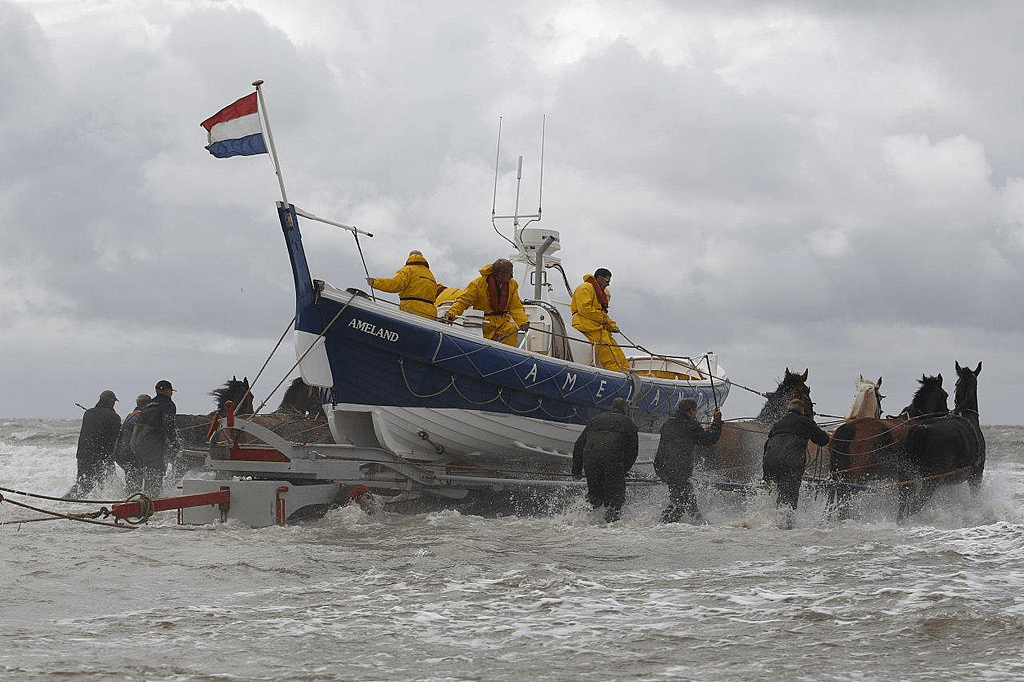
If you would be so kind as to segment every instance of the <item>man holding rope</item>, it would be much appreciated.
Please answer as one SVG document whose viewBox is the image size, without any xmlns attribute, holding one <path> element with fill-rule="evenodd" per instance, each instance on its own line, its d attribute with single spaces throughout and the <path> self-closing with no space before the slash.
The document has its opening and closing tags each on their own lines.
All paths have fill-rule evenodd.
<svg viewBox="0 0 1024 682">
<path fill-rule="evenodd" d="M 620 331 L 619 327 L 608 314 L 610 295 L 608 288 L 611 278 L 611 272 L 604 268 L 599 268 L 591 275 L 585 275 L 583 283 L 577 287 L 573 294 L 570 307 L 572 314 L 572 327 L 584 334 L 595 347 L 595 364 L 601 368 L 629 373 L 629 364 L 623 352 L 611 335 Z"/>
<path fill-rule="evenodd" d="M 114 410 L 114 403 L 118 400 L 112 390 L 103 390 L 95 406 L 86 410 L 82 421 L 76 454 L 77 472 L 75 485 L 64 495 L 68 500 L 88 495 L 114 473 L 114 450 L 121 424 L 120 418 Z"/>
<path fill-rule="evenodd" d="M 661 428 L 659 444 L 654 460 L 654 469 L 659 478 L 669 486 L 670 503 L 661 516 L 662 523 L 679 522 L 685 513 L 695 521 L 703 520 L 694 496 L 691 480 L 694 464 L 694 451 L 697 445 L 711 446 L 717 443 L 721 435 L 723 424 L 720 410 L 715 408 L 712 425 L 705 430 L 697 420 L 697 403 L 692 399 L 684 399 L 679 401 L 673 414 Z"/>
</svg>

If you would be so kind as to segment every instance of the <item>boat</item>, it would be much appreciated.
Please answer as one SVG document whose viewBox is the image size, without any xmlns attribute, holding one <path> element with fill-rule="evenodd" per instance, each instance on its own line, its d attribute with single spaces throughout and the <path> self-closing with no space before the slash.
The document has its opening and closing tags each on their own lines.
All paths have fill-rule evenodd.
<svg viewBox="0 0 1024 682">
<path fill-rule="evenodd" d="M 653 457 L 660 428 L 680 399 L 693 398 L 705 413 L 726 401 L 729 385 L 714 353 L 702 355 L 699 360 L 648 355 L 631 357 L 629 374 L 595 367 L 590 342 L 574 337 L 565 323 L 566 315 L 551 300 L 529 299 L 523 301 L 531 324 L 514 347 L 483 338 L 477 315 L 452 326 L 399 311 L 392 304 L 375 301 L 358 289 L 343 290 L 310 277 L 293 206 L 278 207 L 295 279 L 296 297 L 295 345 L 302 377 L 309 384 L 322 387 L 332 432 L 337 442 L 351 442 L 362 434 L 372 434 L 371 443 L 408 459 L 437 462 L 456 459 L 500 469 L 510 460 L 525 459 L 568 466 L 573 444 L 588 421 L 609 408 L 614 398 L 625 398 L 641 431 L 641 459 Z M 516 259 L 526 266 L 533 244 L 521 235 Z"/>
<path fill-rule="evenodd" d="M 221 418 L 205 467 L 217 475 L 185 480 L 185 494 L 203 494 L 229 486 L 234 500 L 245 488 L 267 490 L 274 504 L 259 502 L 260 514 L 246 516 L 231 503 L 231 511 L 251 525 L 281 522 L 282 487 L 291 495 L 285 520 L 308 515 L 344 500 L 371 496 L 392 500 L 423 496 L 453 500 L 516 489 L 575 486 L 570 474 L 573 445 L 589 420 L 610 407 L 615 398 L 624 398 L 640 432 L 640 454 L 631 480 L 654 483 L 652 465 L 661 427 L 682 398 L 694 399 L 704 420 L 728 398 L 730 383 L 714 352 L 690 356 L 628 354 L 629 373 L 595 367 L 593 346 L 568 324 L 568 280 L 562 298 L 546 274 L 561 263 L 553 254 L 561 247 L 559 232 L 520 225 L 521 218 L 539 221 L 540 210 L 533 216 L 520 215 L 516 213 L 491 219 L 512 218 L 516 279 L 533 285 L 533 297 L 522 300 L 531 324 L 513 346 L 482 337 L 482 314 L 471 309 L 453 324 L 412 315 L 360 288 L 341 288 L 312 276 L 304 250 L 299 219 L 324 221 L 286 201 L 277 202 L 277 210 L 292 270 L 295 292 L 294 347 L 300 376 L 309 386 L 319 387 L 335 444 L 292 444 L 253 422 L 230 415 Z M 184 522 L 207 523 L 217 518 L 219 511 L 186 509 Z"/>
</svg>

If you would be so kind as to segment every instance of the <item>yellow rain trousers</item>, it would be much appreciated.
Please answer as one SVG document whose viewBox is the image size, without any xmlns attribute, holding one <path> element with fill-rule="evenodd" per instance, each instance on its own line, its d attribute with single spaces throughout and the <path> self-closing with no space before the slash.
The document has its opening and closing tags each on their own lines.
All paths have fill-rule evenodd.
<svg viewBox="0 0 1024 682">
<path fill-rule="evenodd" d="M 529 322 L 518 293 L 518 284 L 514 278 L 509 281 L 507 312 L 497 313 L 492 310 L 488 294 L 487 277 L 491 274 L 493 267 L 491 263 L 480 269 L 481 276 L 469 283 L 448 312 L 456 318 L 471 307 L 484 312 L 483 334 L 486 339 L 499 340 L 507 345 L 516 345 L 518 327 Z"/>
<path fill-rule="evenodd" d="M 586 280 L 593 276 L 589 274 L 584 277 L 584 282 L 576 288 L 573 294 L 570 307 L 572 314 L 572 326 L 585 335 L 595 348 L 595 364 L 603 368 L 629 373 L 629 364 L 623 352 L 611 334 L 619 329 L 614 321 L 602 308 L 593 285 Z M 611 295 L 607 288 L 605 292 L 610 301 Z"/>
</svg>

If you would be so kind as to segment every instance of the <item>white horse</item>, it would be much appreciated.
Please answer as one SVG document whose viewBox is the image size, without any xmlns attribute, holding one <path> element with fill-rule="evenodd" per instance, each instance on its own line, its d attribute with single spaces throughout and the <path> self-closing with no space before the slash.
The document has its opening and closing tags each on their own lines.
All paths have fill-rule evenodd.
<svg viewBox="0 0 1024 682">
<path fill-rule="evenodd" d="M 860 375 L 855 384 L 856 391 L 853 402 L 845 421 L 848 422 L 858 418 L 866 417 L 878 419 L 881 415 L 881 401 L 885 396 L 881 394 L 879 390 L 882 383 L 881 376 L 875 383 Z"/>
<path fill-rule="evenodd" d="M 855 394 L 854 399 L 844 423 L 848 423 L 856 419 L 866 417 L 878 419 L 882 416 L 881 401 L 885 396 L 879 392 L 882 381 L 881 376 L 876 383 L 866 379 L 861 374 L 855 382 Z M 824 477 L 830 469 L 831 450 L 830 445 L 820 446 L 808 441 L 807 446 L 807 473 L 813 476 Z M 836 426 L 828 429 L 830 437 L 834 435 Z"/>
</svg>

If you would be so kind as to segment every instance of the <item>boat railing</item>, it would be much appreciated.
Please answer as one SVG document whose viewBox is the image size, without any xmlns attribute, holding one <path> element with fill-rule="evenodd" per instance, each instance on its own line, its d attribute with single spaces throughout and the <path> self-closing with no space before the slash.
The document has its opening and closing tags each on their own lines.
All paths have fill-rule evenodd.
<svg viewBox="0 0 1024 682">
<path fill-rule="evenodd" d="M 692 359 L 674 358 L 660 356 L 647 355 L 643 356 L 629 356 L 630 369 L 641 376 L 656 377 L 677 380 L 692 380 L 699 381 L 708 379 L 708 371 L 699 367 Z"/>
<path fill-rule="evenodd" d="M 483 333 L 484 313 L 474 308 L 469 308 L 458 318 L 451 324 L 462 327 L 473 334 L 482 337 Z M 439 320 L 443 319 L 448 310 L 454 305 L 455 301 L 446 301 L 436 306 Z"/>
<path fill-rule="evenodd" d="M 594 344 L 584 337 L 571 335 L 560 312 L 555 305 L 547 301 L 524 300 L 523 305 L 530 323 L 530 330 L 520 333 L 516 346 L 523 350 L 596 367 Z M 631 371 L 641 376 L 688 381 L 706 381 L 710 370 L 703 365 L 707 362 L 704 356 L 696 359 L 688 357 L 655 355 L 648 353 L 627 355 Z M 481 337 L 483 333 L 484 314 L 474 308 L 468 308 L 453 324 Z M 437 306 L 439 320 L 452 306 L 455 301 L 444 301 Z M 377 301 L 398 307 L 396 303 L 378 297 Z M 717 360 L 712 354 L 711 364 L 717 366 Z M 624 349 L 646 350 L 626 345 Z"/>
</svg>

